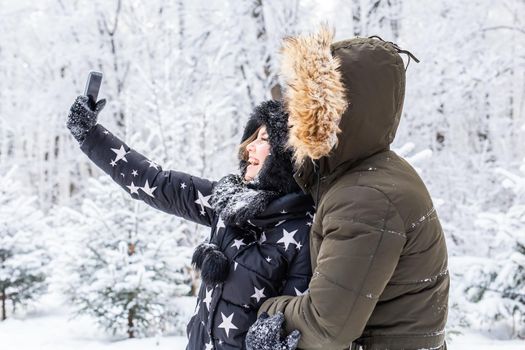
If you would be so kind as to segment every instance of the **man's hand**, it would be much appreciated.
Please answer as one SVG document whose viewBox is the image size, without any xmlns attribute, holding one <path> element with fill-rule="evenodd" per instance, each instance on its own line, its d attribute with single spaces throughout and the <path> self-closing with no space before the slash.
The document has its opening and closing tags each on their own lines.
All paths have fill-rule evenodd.
<svg viewBox="0 0 525 350">
<path fill-rule="evenodd" d="M 106 103 L 105 99 L 100 100 L 95 104 L 91 104 L 91 102 L 87 96 L 78 96 L 72 106 L 71 106 L 66 125 L 76 140 L 81 144 L 84 140 L 88 132 L 97 122 L 98 113 L 103 109 Z"/>
<path fill-rule="evenodd" d="M 280 312 L 270 317 L 266 312 L 263 312 L 256 321 L 250 328 L 246 336 L 246 344 L 247 350 L 292 350 L 296 349 L 301 335 L 299 331 L 297 330 L 292 331 L 285 339 L 281 340 L 281 336 L 283 333 L 283 329 L 284 315 Z"/>
</svg>

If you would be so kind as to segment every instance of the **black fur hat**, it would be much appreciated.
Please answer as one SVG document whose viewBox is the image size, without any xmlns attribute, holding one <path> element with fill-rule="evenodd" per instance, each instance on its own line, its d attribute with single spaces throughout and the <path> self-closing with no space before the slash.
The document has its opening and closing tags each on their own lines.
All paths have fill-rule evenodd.
<svg viewBox="0 0 525 350">
<path fill-rule="evenodd" d="M 278 192 L 280 194 L 295 192 L 300 190 L 293 177 L 293 168 L 292 151 L 286 148 L 288 133 L 288 116 L 283 107 L 282 102 L 275 100 L 268 100 L 257 106 L 246 124 L 242 138 L 241 143 L 250 137 L 260 126 L 265 125 L 267 130 L 271 150 L 255 180 L 250 186 L 259 189 Z M 240 166 L 241 176 L 244 177 L 248 163 L 247 161 L 240 159 Z"/>
</svg>

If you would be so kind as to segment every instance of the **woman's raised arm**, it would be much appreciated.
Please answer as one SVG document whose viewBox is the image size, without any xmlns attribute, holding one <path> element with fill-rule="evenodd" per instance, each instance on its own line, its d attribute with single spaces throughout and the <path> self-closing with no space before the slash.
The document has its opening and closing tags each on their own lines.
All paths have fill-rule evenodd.
<svg viewBox="0 0 525 350">
<path fill-rule="evenodd" d="M 210 226 L 214 218 L 215 214 L 208 202 L 214 183 L 210 181 L 181 172 L 166 170 L 162 170 L 161 166 L 155 163 L 131 148 L 101 125 L 97 124 L 88 131 L 80 147 L 83 152 L 101 169 L 110 176 L 118 184 L 129 193 L 132 198 L 141 200 L 153 207 L 162 211 L 179 216 L 197 223 Z"/>
<path fill-rule="evenodd" d="M 86 96 L 78 96 L 71 107 L 67 119 L 66 125 L 75 139 L 79 142 L 81 150 L 100 168 L 135 199 L 141 200 L 155 208 L 210 227 L 214 219 L 215 214 L 208 202 L 214 183 L 208 180 L 192 176 L 185 173 L 173 171 L 163 171 L 161 167 L 129 147 L 121 140 L 97 123 L 98 115 L 104 107 L 106 102 L 104 99 L 94 103 Z"/>
</svg>

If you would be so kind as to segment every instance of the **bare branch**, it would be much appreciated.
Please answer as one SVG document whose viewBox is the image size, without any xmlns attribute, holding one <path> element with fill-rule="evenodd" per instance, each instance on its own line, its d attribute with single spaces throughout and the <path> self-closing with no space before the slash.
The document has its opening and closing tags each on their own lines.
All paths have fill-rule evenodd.
<svg viewBox="0 0 525 350">
<path fill-rule="evenodd" d="M 525 34 L 525 29 L 523 28 L 516 27 L 510 26 L 506 26 L 500 25 L 502 26 L 497 26 L 482 28 L 481 31 L 484 32 L 495 30 L 510 30 L 519 32 L 523 34 Z"/>
</svg>

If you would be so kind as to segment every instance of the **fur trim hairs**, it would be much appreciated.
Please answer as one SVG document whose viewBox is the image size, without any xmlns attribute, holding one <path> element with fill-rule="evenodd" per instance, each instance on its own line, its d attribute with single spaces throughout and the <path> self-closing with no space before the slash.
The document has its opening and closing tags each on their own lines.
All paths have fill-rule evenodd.
<svg viewBox="0 0 525 350">
<path fill-rule="evenodd" d="M 229 273 L 229 261 L 225 254 L 221 251 L 217 249 L 209 252 L 204 259 L 201 271 L 201 277 L 204 282 L 208 285 L 213 285 L 224 282 L 227 278 Z"/>
<path fill-rule="evenodd" d="M 327 155 L 337 145 L 337 135 L 340 131 L 338 126 L 341 117 L 347 106 L 344 87 L 340 71 L 340 60 L 336 57 L 332 56 L 330 46 L 333 40 L 334 32 L 323 25 L 317 34 L 285 38 L 281 50 L 282 55 L 281 72 L 284 84 L 284 100 L 289 116 L 290 134 L 288 144 L 294 151 L 295 163 L 300 164 L 308 157 L 315 160 Z"/>
<path fill-rule="evenodd" d="M 210 251 L 218 249 L 218 246 L 214 244 L 210 243 L 202 243 L 196 247 L 193 254 L 191 263 L 195 268 L 200 270 L 202 268 L 202 264 L 206 256 Z"/>
<path fill-rule="evenodd" d="M 208 243 L 201 243 L 195 250 L 192 259 L 192 264 L 199 270 L 201 270 L 201 279 L 208 285 L 214 285 L 225 281 L 229 272 L 229 262 L 227 258 L 217 245 Z"/>
</svg>

